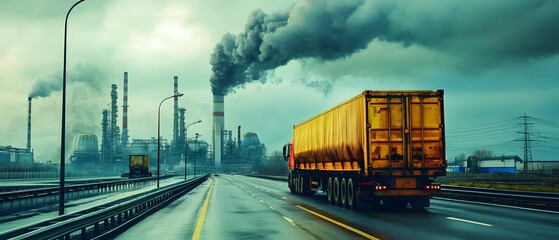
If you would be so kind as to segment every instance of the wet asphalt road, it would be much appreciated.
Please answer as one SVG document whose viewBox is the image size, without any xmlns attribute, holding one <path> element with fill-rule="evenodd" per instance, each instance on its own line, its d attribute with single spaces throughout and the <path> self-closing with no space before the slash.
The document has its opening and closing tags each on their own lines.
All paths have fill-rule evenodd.
<svg viewBox="0 0 559 240">
<path fill-rule="evenodd" d="M 438 199 L 433 199 L 431 206 L 424 211 L 414 211 L 410 209 L 396 210 L 381 208 L 372 208 L 350 211 L 327 203 L 324 195 L 306 197 L 290 194 L 285 182 L 254 178 L 236 175 L 223 175 L 209 179 L 202 185 L 168 206 L 144 220 L 121 235 L 118 239 L 312 239 L 482 239 L 559 239 L 559 213 L 537 211 Z"/>
</svg>

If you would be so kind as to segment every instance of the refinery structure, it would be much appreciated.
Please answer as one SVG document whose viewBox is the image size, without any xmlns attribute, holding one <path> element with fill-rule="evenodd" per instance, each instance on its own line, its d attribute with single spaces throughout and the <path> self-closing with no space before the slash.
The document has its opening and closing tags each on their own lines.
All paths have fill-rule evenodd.
<svg viewBox="0 0 559 240">
<path fill-rule="evenodd" d="M 184 171 L 184 162 L 186 158 L 188 172 L 192 174 L 192 166 L 196 166 L 198 172 L 219 172 L 226 171 L 247 172 L 252 171 L 265 159 L 266 153 L 265 145 L 261 143 L 256 133 L 248 132 L 241 135 L 241 126 L 237 127 L 236 137 L 232 130 L 226 130 L 224 122 L 224 95 L 213 95 L 213 131 L 211 144 L 200 138 L 199 134 L 192 134 L 187 140 L 185 124 L 186 109 L 178 106 L 178 98 L 174 96 L 172 139 L 160 138 L 160 161 L 162 173 Z M 149 155 L 150 163 L 150 169 L 157 169 L 158 144 L 157 137 L 152 137 L 148 139 L 136 139 L 130 137 L 133 132 L 128 127 L 128 73 L 124 71 L 122 90 L 122 113 L 118 105 L 119 97 L 117 84 L 112 84 L 110 90 L 110 102 L 107 109 L 100 110 L 101 118 L 101 136 L 88 132 L 80 133 L 74 136 L 70 157 L 65 161 L 69 166 L 68 171 L 76 175 L 110 175 L 121 174 L 128 171 L 128 159 L 130 155 Z M 0 169 L 29 169 L 33 167 L 34 163 L 33 151 L 31 145 L 31 107 L 32 97 L 28 97 L 27 145 L 26 149 L 9 146 L 0 146 Z M 178 88 L 178 77 L 174 76 L 173 92 L 175 96 L 179 93 Z"/>
</svg>

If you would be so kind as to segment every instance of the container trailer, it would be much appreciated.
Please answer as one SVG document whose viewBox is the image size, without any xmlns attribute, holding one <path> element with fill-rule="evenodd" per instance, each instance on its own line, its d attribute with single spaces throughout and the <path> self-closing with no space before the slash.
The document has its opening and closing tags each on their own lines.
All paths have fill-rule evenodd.
<svg viewBox="0 0 559 240">
<path fill-rule="evenodd" d="M 150 171 L 149 173 L 149 155 L 130 155 L 129 158 L 129 178 L 134 178 L 151 177 L 152 175 Z"/>
<path fill-rule="evenodd" d="M 311 195 L 319 191 L 325 192 L 329 203 L 352 209 L 365 202 L 403 208 L 410 204 L 412 208 L 419 209 L 430 206 L 431 197 L 440 194 L 440 185 L 434 183 L 435 178 L 446 175 L 443 90 L 431 91 L 376 91 L 368 90 L 348 100 L 295 126 L 291 142 L 285 145 L 283 151 L 284 158 L 289 162 L 288 187 L 293 194 Z"/>
</svg>

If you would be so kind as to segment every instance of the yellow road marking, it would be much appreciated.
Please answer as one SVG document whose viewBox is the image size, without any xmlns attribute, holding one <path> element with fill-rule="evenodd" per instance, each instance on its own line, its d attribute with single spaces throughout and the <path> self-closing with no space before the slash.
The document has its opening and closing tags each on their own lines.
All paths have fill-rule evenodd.
<svg viewBox="0 0 559 240">
<path fill-rule="evenodd" d="M 212 178 L 212 183 L 209 189 L 206 197 L 199 215 L 195 229 L 192 239 L 195 240 L 199 240 L 202 228 L 206 213 L 208 205 L 212 192 L 215 182 Z"/>
<path fill-rule="evenodd" d="M 355 233 L 367 239 L 370 239 L 379 240 L 379 239 L 375 237 L 357 229 L 347 225 L 335 220 L 325 216 L 313 211 L 299 205 L 295 205 L 299 208 L 310 213 L 323 219 L 337 225 Z"/>
</svg>

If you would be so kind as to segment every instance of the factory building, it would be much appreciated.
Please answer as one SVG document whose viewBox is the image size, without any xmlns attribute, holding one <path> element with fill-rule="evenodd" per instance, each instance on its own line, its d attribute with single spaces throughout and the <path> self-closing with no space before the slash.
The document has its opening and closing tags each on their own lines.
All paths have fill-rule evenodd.
<svg viewBox="0 0 559 240">
<path fill-rule="evenodd" d="M 247 132 L 241 136 L 241 128 L 239 125 L 238 129 L 237 138 L 235 138 L 232 131 L 224 130 L 222 136 L 216 136 L 216 138 L 222 139 L 221 154 L 221 164 L 219 167 L 216 163 L 215 167 L 226 172 L 230 171 L 239 172 L 251 172 L 255 170 L 266 157 L 266 149 L 265 145 L 261 143 L 257 134 L 252 132 Z"/>
<path fill-rule="evenodd" d="M 129 105 L 128 90 L 129 81 L 127 72 L 124 72 L 122 116 L 122 133 L 117 124 L 118 113 L 117 102 L 118 99 L 116 83 L 111 86 L 111 101 L 110 108 L 103 110 L 102 124 L 101 161 L 104 171 L 122 172 L 128 170 L 128 155 L 135 154 L 149 155 L 151 168 L 156 169 L 157 159 L 157 138 L 145 139 L 133 139 L 131 143 L 129 141 L 130 136 L 128 126 L 128 109 Z M 168 170 L 174 166 L 180 164 L 184 157 L 185 137 L 185 108 L 179 108 L 178 103 L 178 97 L 175 97 L 173 111 L 173 130 L 171 140 L 161 139 L 161 167 L 162 171 Z M 178 95 L 178 76 L 173 76 L 173 91 L 174 95 Z"/>
<path fill-rule="evenodd" d="M 466 161 L 462 162 L 455 162 L 447 167 L 447 172 L 455 172 L 478 173 L 518 173 L 517 164 L 524 162 L 519 157 L 515 155 L 505 156 L 483 157 L 472 156 L 468 157 Z"/>
<path fill-rule="evenodd" d="M 17 148 L 10 146 L 0 146 L 0 169 L 29 169 L 33 167 L 34 162 L 33 157 L 33 153 L 28 151 L 23 148 Z"/>
<path fill-rule="evenodd" d="M 528 165 L 528 172 L 531 173 L 544 174 L 548 174 L 559 175 L 559 161 L 529 161 L 527 165 Z"/>
<path fill-rule="evenodd" d="M 33 151 L 31 145 L 31 115 L 32 97 L 28 97 L 28 104 L 27 127 L 27 144 L 26 148 L 18 148 L 10 146 L 0 146 L 0 169 L 29 169 L 33 167 L 34 163 L 34 156 Z"/>
<path fill-rule="evenodd" d="M 187 156 L 187 161 L 188 165 L 192 165 L 195 161 L 198 166 L 213 166 L 213 163 L 208 156 L 208 149 L 210 145 L 206 142 L 206 141 L 195 138 L 193 139 L 189 139 L 188 142 L 188 148 L 186 152 Z"/>
<path fill-rule="evenodd" d="M 266 149 L 264 144 L 261 144 L 257 134 L 252 132 L 248 132 L 243 135 L 241 146 L 241 156 L 242 161 L 249 163 L 255 166 L 258 166 L 265 159 L 266 155 Z"/>
<path fill-rule="evenodd" d="M 97 173 L 103 171 L 100 167 L 100 160 L 98 146 L 98 140 L 96 135 L 89 133 L 83 133 L 75 136 L 73 144 L 73 152 L 70 158 L 72 166 L 71 170 L 75 173 L 79 172 L 84 173 Z"/>
</svg>

